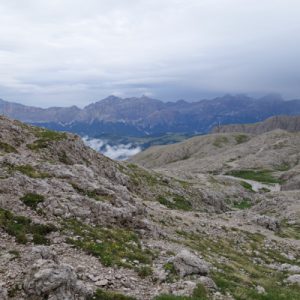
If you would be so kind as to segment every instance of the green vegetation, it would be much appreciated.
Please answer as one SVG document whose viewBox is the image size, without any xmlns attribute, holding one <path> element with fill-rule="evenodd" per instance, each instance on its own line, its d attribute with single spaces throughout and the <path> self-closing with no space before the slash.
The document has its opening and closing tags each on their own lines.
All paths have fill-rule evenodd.
<svg viewBox="0 0 300 300">
<path fill-rule="evenodd" d="M 10 254 L 14 256 L 13 259 L 20 258 L 20 252 L 17 250 L 10 250 L 9 253 Z"/>
<path fill-rule="evenodd" d="M 219 148 L 223 147 L 223 145 L 228 143 L 229 141 L 227 137 L 225 136 L 219 136 L 217 137 L 216 137 L 213 143 L 214 146 Z"/>
<path fill-rule="evenodd" d="M 160 175 L 152 173 L 134 164 L 130 163 L 126 166 L 130 169 L 130 172 L 123 171 L 123 173 L 127 174 L 131 179 L 134 184 L 137 185 L 146 184 L 151 187 L 152 186 L 158 185 L 161 184 L 165 184 L 161 181 L 160 180 Z"/>
<path fill-rule="evenodd" d="M 35 210 L 37 209 L 37 205 L 42 202 L 44 201 L 44 196 L 34 193 L 29 193 L 20 198 L 20 199 L 24 204 Z"/>
<path fill-rule="evenodd" d="M 163 196 L 159 196 L 157 199 L 158 202 L 167 207 L 171 209 L 175 209 L 188 211 L 192 209 L 192 204 L 182 196 L 178 195 L 174 195 L 171 200 L 169 200 L 165 197 Z"/>
<path fill-rule="evenodd" d="M 247 142 L 249 140 L 249 136 L 244 134 L 240 134 L 233 137 L 235 138 L 237 144 L 239 144 Z"/>
<path fill-rule="evenodd" d="M 28 235 L 32 235 L 32 240 L 34 244 L 49 244 L 49 240 L 45 236 L 53 231 L 57 229 L 51 224 L 45 224 L 47 225 L 39 224 L 33 224 L 31 219 L 21 216 L 17 216 L 9 211 L 0 208 L 0 227 L 10 235 L 15 237 L 16 242 L 24 244 L 28 243 Z"/>
<path fill-rule="evenodd" d="M 180 183 L 181 186 L 185 189 L 187 189 L 191 187 L 192 185 L 193 184 L 187 181 L 176 179 L 175 180 L 179 183 Z"/>
<path fill-rule="evenodd" d="M 254 192 L 253 188 L 252 190 L 252 185 L 244 181 L 240 181 L 241 186 L 242 186 L 246 189 L 252 192 Z"/>
<path fill-rule="evenodd" d="M 268 170 L 233 170 L 225 174 L 229 175 L 245 179 L 252 180 L 264 183 L 281 183 L 281 180 L 273 176 L 272 171 Z"/>
<path fill-rule="evenodd" d="M 234 275 L 234 268 L 227 268 L 227 274 L 221 273 L 216 273 L 212 276 L 215 282 L 223 294 L 226 294 L 226 292 L 230 292 L 234 295 L 235 299 L 242 300 L 290 300 L 299 299 L 300 295 L 300 289 L 297 285 L 287 286 L 283 286 L 275 282 L 275 280 L 283 280 L 283 277 L 276 274 L 275 275 L 272 280 L 273 273 L 269 271 L 269 279 L 263 278 L 258 281 L 258 285 L 262 284 L 266 290 L 266 294 L 260 294 L 252 283 L 251 281 L 247 282 L 247 276 Z M 263 272 L 263 268 L 259 267 L 259 271 Z"/>
<path fill-rule="evenodd" d="M 183 296 L 179 296 L 166 294 L 162 294 L 162 295 L 155 297 L 154 300 L 189 300 L 190 298 L 191 297 Z"/>
<path fill-rule="evenodd" d="M 19 285 L 15 285 L 9 288 L 7 293 L 9 298 L 17 297 L 16 296 L 17 294 L 21 289 Z"/>
<path fill-rule="evenodd" d="M 0 141 L 0 151 L 7 153 L 17 153 L 17 150 L 12 146 L 4 142 Z"/>
<path fill-rule="evenodd" d="M 108 194 L 102 195 L 104 194 L 98 194 L 100 193 L 96 190 L 85 190 L 81 188 L 77 185 L 75 183 L 71 183 L 72 186 L 76 192 L 84 196 L 86 196 L 95 200 L 100 201 L 109 201 L 113 199 L 113 196 Z"/>
<path fill-rule="evenodd" d="M 135 269 L 138 274 L 141 278 L 145 278 L 152 275 L 153 273 L 153 269 L 151 267 L 147 266 L 142 266 L 140 267 Z"/>
<path fill-rule="evenodd" d="M 264 193 L 270 192 L 271 190 L 265 187 L 262 188 L 261 189 L 260 187 L 259 192 Z"/>
<path fill-rule="evenodd" d="M 206 235 L 197 234 L 185 232 L 177 232 L 184 240 L 184 244 L 201 253 L 205 258 L 214 265 L 217 269 L 211 271 L 211 275 L 222 294 L 230 293 L 236 300 L 287 300 L 298 299 L 300 296 L 300 286 L 287 286 L 284 282 L 286 275 L 284 272 L 276 271 L 266 266 L 271 263 L 290 263 L 295 264 L 295 261 L 291 261 L 281 254 L 281 250 L 272 249 L 265 247 L 264 236 L 260 234 L 254 234 L 243 231 L 236 231 L 237 239 L 233 238 L 232 240 L 214 236 L 213 238 Z M 259 294 L 255 287 L 259 285 L 265 287 L 266 294 Z M 259 264 L 255 263 L 254 258 L 260 258 L 265 264 Z M 224 260 L 220 263 L 220 255 Z M 241 241 L 242 238 L 242 243 L 236 241 Z"/>
<path fill-rule="evenodd" d="M 178 280 L 179 280 L 179 275 L 176 270 L 173 263 L 171 262 L 169 262 L 164 265 L 164 268 L 167 273 L 167 279 L 166 277 L 167 282 L 174 282 Z"/>
<path fill-rule="evenodd" d="M 274 167 L 275 170 L 282 171 L 288 171 L 291 167 L 290 163 L 286 162 L 284 162 L 280 165 L 278 165 Z"/>
<path fill-rule="evenodd" d="M 97 289 L 93 296 L 89 297 L 88 296 L 88 300 L 135 300 L 135 298 L 123 295 L 123 294 L 118 293 L 110 291 L 106 291 L 101 289 Z"/>
<path fill-rule="evenodd" d="M 242 200 L 242 201 L 234 203 L 234 208 L 241 209 L 247 209 L 252 207 L 252 204 L 250 200 L 246 198 Z"/>
<path fill-rule="evenodd" d="M 67 151 L 62 151 L 58 153 L 58 158 L 61 163 L 68 165 L 72 165 L 73 163 L 69 157 L 68 156 L 66 152 Z"/>
<path fill-rule="evenodd" d="M 75 220 L 69 220 L 64 223 L 65 230 L 69 231 L 71 236 L 76 236 L 76 238 L 71 237 L 67 239 L 67 242 L 99 258 L 100 261 L 106 266 L 121 266 L 129 268 L 135 268 L 135 260 L 140 264 L 148 265 L 151 264 L 153 255 L 150 250 L 143 249 L 138 237 L 135 233 L 127 229 L 115 228 L 92 227 Z"/>
<path fill-rule="evenodd" d="M 63 132 L 58 132 L 46 129 L 35 127 L 34 126 L 33 132 L 34 130 L 34 134 L 37 139 L 36 141 L 35 141 L 31 144 L 27 144 L 27 147 L 32 150 L 38 150 L 44 148 L 48 148 L 46 147 L 50 144 L 49 143 L 63 140 L 67 138 L 67 134 Z"/>
<path fill-rule="evenodd" d="M 205 288 L 202 284 L 198 284 L 196 288 L 194 289 L 193 294 L 191 297 L 187 296 L 181 296 L 169 295 L 165 294 L 155 297 L 154 300 L 205 300 L 209 299 L 207 292 Z"/>
<path fill-rule="evenodd" d="M 286 221 L 288 220 L 283 220 L 280 225 L 280 230 L 278 233 L 278 235 L 284 238 L 290 238 L 300 240 L 300 224 L 299 222 L 297 223 L 290 224 Z"/>
<path fill-rule="evenodd" d="M 9 172 L 14 172 L 18 171 L 27 176 L 33 178 L 47 178 L 51 176 L 49 174 L 44 172 L 40 172 L 30 165 L 18 165 L 20 166 L 9 164 L 4 165 L 8 168 Z"/>
</svg>

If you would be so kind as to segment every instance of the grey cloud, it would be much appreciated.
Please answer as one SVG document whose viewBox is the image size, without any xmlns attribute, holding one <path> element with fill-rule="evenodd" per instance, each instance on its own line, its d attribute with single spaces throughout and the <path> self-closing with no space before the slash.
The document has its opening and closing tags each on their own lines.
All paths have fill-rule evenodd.
<svg viewBox="0 0 300 300">
<path fill-rule="evenodd" d="M 10 100 L 19 100 L 24 103 L 43 106 L 76 104 L 82 106 L 113 93 L 122 96 L 135 96 L 146 94 L 167 100 L 182 98 L 194 100 L 226 93 L 238 93 L 242 92 L 251 94 L 275 92 L 283 93 L 287 97 L 300 97 L 299 75 L 300 59 L 299 60 L 300 32 L 299 14 L 300 6 L 299 0 L 221 0 L 99 0 L 46 0 L 10 1 L 0 0 L 0 97 Z"/>
</svg>

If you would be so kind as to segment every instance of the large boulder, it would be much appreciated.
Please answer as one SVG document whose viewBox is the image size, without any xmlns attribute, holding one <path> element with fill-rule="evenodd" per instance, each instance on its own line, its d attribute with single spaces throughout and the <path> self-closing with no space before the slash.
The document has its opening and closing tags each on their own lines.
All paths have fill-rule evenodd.
<svg viewBox="0 0 300 300">
<path fill-rule="evenodd" d="M 33 247 L 32 252 L 33 263 L 26 276 L 23 286 L 25 292 L 29 299 L 35 299 L 36 297 L 51 300 L 58 300 L 62 299 L 67 300 L 74 300 L 85 299 L 88 293 L 88 289 L 83 286 L 77 279 L 77 276 L 72 267 L 66 264 L 60 264 L 54 254 L 50 251 L 48 247 L 40 246 L 38 247 Z"/>
<path fill-rule="evenodd" d="M 300 274 L 295 274 L 290 276 L 286 279 L 286 283 L 287 282 L 291 284 L 298 284 L 300 287 Z"/>
<path fill-rule="evenodd" d="M 272 217 L 271 217 L 264 215 L 259 215 L 254 217 L 254 222 L 263 227 L 264 227 L 269 230 L 276 232 L 280 230 L 280 224 L 278 220 Z"/>
<path fill-rule="evenodd" d="M 198 256 L 194 254 L 187 250 L 183 250 L 177 254 L 172 261 L 175 268 L 181 277 L 183 277 L 187 275 L 197 274 L 202 275 L 207 275 L 209 271 L 209 267 L 206 261 L 205 261 Z"/>
</svg>

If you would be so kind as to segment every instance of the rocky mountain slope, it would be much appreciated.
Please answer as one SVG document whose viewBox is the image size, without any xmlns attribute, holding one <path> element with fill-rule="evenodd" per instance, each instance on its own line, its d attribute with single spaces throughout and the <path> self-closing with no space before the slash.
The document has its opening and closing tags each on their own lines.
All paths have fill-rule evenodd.
<svg viewBox="0 0 300 300">
<path fill-rule="evenodd" d="M 249 124 L 237 124 L 222 126 L 218 126 L 213 129 L 212 133 L 222 133 L 239 132 L 251 134 L 260 134 L 277 129 L 285 130 L 291 132 L 300 132 L 300 116 L 275 116 L 268 119 L 264 121 L 259 123 Z"/>
<path fill-rule="evenodd" d="M 228 133 L 212 134 L 195 137 L 173 145 L 151 147 L 131 158 L 131 161 L 149 168 L 167 169 L 170 173 L 173 169 L 175 173 L 185 174 L 187 176 L 200 173 L 207 173 L 222 174 L 233 171 L 236 169 L 265 169 L 275 171 L 296 169 L 299 161 L 300 132 L 292 133 L 280 130 L 275 130 L 259 135 L 252 135 L 240 133 Z"/>
<path fill-rule="evenodd" d="M 12 118 L 33 124 L 38 124 L 51 129 L 67 131 L 82 135 L 95 136 L 103 134 L 111 134 L 125 136 L 133 136 L 137 137 L 170 133 L 185 133 L 192 134 L 209 132 L 216 124 L 251 123 L 264 120 L 270 116 L 279 115 L 295 115 L 300 114 L 300 100 L 284 101 L 280 96 L 272 95 L 257 99 L 242 95 L 228 95 L 210 100 L 203 100 L 190 103 L 182 100 L 175 102 L 164 102 L 146 97 L 134 98 L 122 98 L 111 96 L 80 109 L 74 106 L 64 108 L 54 107 L 45 109 L 26 106 L 0 100 L 0 113 Z"/>
<path fill-rule="evenodd" d="M 299 191 L 297 184 L 298 165 L 294 148 L 298 146 L 296 133 L 292 144 L 286 144 L 290 134 L 280 131 L 269 137 L 277 145 L 280 157 L 282 148 L 290 155 L 289 166 L 282 165 L 278 173 L 256 174 L 256 181 L 262 175 L 274 184 L 289 183 L 284 190 L 268 189 L 264 186 L 257 190 L 244 178 L 246 174 L 233 173 L 229 176 L 217 174 L 221 164 L 216 164 L 213 169 L 206 169 L 203 161 L 201 173 L 192 173 L 190 178 L 172 170 L 155 171 L 146 169 L 133 163 L 117 163 L 86 147 L 78 136 L 46 130 L 0 117 L 0 299 L 148 299 L 164 300 L 229 299 L 296 299 L 300 296 Z M 222 146 L 235 149 L 237 142 L 235 136 L 228 141 L 217 139 L 215 154 L 221 153 Z M 243 161 L 232 161 L 232 171 L 241 171 Z M 270 166 L 273 160 L 262 153 L 268 149 L 261 151 L 263 163 Z M 238 137 L 239 145 L 257 137 Z M 281 136 L 282 143 L 278 143 L 277 136 Z M 216 138 L 226 135 L 211 135 Z"/>
</svg>

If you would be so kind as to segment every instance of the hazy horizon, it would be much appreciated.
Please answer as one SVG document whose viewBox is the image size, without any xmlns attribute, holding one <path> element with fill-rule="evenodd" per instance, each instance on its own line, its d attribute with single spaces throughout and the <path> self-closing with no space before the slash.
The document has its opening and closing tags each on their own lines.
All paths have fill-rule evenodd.
<svg viewBox="0 0 300 300">
<path fill-rule="evenodd" d="M 0 30 L 0 99 L 40 107 L 76 105 L 82 107 L 112 94 L 121 97 L 141 96 L 142 94 L 165 101 L 174 101 L 180 99 L 193 101 L 230 94 L 244 93 L 256 97 L 271 93 L 281 93 L 285 99 L 299 98 L 300 94 L 300 78 L 299 39 L 300 27 L 299 18 L 300 2 L 295 0 L 253 0 L 249 1 L 231 0 L 167 0 L 163 1 L 153 0 L 103 0 L 99 1 L 93 0 L 48 0 L 8 1 L 0 0 L 1 25 Z"/>
</svg>

